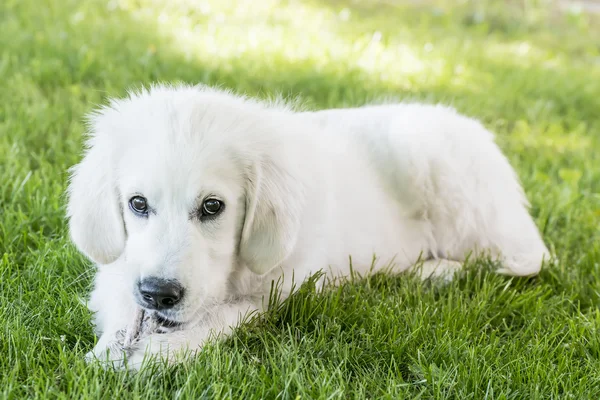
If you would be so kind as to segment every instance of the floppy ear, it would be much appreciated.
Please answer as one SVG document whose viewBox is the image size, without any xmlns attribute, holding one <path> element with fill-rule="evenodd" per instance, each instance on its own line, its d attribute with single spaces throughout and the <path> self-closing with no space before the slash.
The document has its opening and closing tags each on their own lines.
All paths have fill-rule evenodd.
<svg viewBox="0 0 600 400">
<path fill-rule="evenodd" d="M 125 229 L 112 171 L 110 147 L 99 144 L 97 138 L 92 138 L 88 143 L 89 148 L 82 161 L 71 169 L 71 177 L 68 192 L 67 214 L 69 219 L 69 226 L 71 238 L 79 250 L 96 263 L 101 264 L 108 264 L 116 260 L 122 253 L 125 242 Z"/>
<path fill-rule="evenodd" d="M 304 195 L 301 184 L 289 172 L 272 160 L 264 160 L 253 165 L 247 175 L 246 212 L 240 244 L 240 256 L 250 270 L 257 274 L 264 274 L 282 263 L 291 253 L 295 247 L 300 228 L 301 216 Z"/>
</svg>

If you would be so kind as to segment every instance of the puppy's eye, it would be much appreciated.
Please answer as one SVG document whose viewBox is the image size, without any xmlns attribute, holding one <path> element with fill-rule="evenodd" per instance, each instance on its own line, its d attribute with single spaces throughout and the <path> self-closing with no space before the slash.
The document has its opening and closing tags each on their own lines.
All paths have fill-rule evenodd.
<svg viewBox="0 0 600 400">
<path fill-rule="evenodd" d="M 129 206 L 132 211 L 137 214 L 143 216 L 147 215 L 148 212 L 147 199 L 141 196 L 133 196 L 129 201 Z"/>
<path fill-rule="evenodd" d="M 202 216 L 214 216 L 220 212 L 223 208 L 223 204 L 221 201 L 214 199 L 208 199 L 203 202 L 202 207 Z"/>
</svg>

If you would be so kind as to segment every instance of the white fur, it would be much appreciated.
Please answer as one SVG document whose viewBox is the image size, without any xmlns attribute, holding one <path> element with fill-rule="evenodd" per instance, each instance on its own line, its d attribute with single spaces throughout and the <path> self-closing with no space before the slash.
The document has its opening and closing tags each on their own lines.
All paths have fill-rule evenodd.
<svg viewBox="0 0 600 400">
<path fill-rule="evenodd" d="M 537 274 L 548 252 L 527 209 L 527 202 L 513 170 L 493 140 L 493 135 L 479 123 L 446 107 L 417 104 L 397 104 L 298 113 L 281 104 L 267 104 L 206 87 L 154 87 L 111 102 L 90 116 L 89 147 L 81 163 L 73 168 L 68 207 L 72 239 L 79 249 L 99 266 L 90 303 L 101 336 L 93 354 L 102 356 L 118 331 L 131 322 L 136 308 L 134 293 L 138 279 L 149 276 L 180 280 L 186 291 L 181 307 L 163 314 L 186 325 L 181 329 L 148 336 L 131 356 L 127 366 L 138 368 L 145 354 L 175 355 L 182 349 L 198 350 L 211 334 L 226 333 L 249 311 L 262 309 L 273 280 L 283 278 L 283 297 L 290 294 L 293 275 L 296 284 L 322 268 L 332 276 L 348 275 L 350 255 L 354 271 L 368 272 L 376 255 L 375 270 L 393 264 L 396 271 L 405 271 L 421 259 L 429 260 L 423 269 L 436 274 L 435 266 L 450 272 L 471 253 L 498 258 L 502 273 L 521 276 Z M 192 214 L 208 194 L 226 202 L 225 211 L 213 222 L 202 222 Z M 144 195 L 155 212 L 143 219 L 128 209 L 128 199 L 137 194 Z M 122 354 L 110 354 L 111 359 L 119 359 Z"/>
</svg>

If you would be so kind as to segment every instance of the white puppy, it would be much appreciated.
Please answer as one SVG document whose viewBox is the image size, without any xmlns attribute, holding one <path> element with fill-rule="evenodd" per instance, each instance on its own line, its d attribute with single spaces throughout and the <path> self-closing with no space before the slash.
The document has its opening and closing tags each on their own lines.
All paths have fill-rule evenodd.
<svg viewBox="0 0 600 400">
<path fill-rule="evenodd" d="M 249 312 L 262 309 L 273 280 L 281 279 L 283 296 L 290 295 L 293 275 L 296 285 L 320 269 L 332 276 L 349 275 L 349 256 L 354 270 L 363 273 L 371 269 L 375 255 L 374 271 L 392 264 L 397 272 L 406 270 L 423 258 L 426 274 L 448 274 L 470 254 L 493 256 L 502 264 L 500 272 L 520 276 L 537 274 L 548 252 L 527 209 L 527 202 L 513 169 L 494 142 L 492 134 L 479 123 L 446 107 L 415 104 L 400 104 L 311 112 L 294 112 L 289 107 L 252 100 L 207 87 L 156 87 L 111 102 L 91 115 L 89 147 L 81 163 L 74 167 L 69 189 L 68 213 L 72 238 L 79 249 L 99 266 L 90 303 L 100 338 L 92 354 L 120 361 L 125 354 L 114 344 L 141 307 L 159 322 L 158 330 L 141 339 L 128 354 L 127 366 L 137 368 L 146 354 L 156 354 L 173 361 L 179 350 L 198 350 L 212 334 L 229 332 Z"/>
</svg>

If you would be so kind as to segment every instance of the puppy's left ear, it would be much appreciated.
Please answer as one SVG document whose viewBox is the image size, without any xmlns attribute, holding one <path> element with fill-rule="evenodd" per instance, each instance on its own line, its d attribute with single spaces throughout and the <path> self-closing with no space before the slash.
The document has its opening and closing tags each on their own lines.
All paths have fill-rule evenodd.
<svg viewBox="0 0 600 400">
<path fill-rule="evenodd" d="M 301 224 L 301 215 L 304 202 L 304 194 L 302 184 L 295 179 L 294 174 L 285 168 L 284 163 L 269 159 L 255 163 L 247 173 L 246 212 L 240 243 L 240 259 L 255 273 L 261 275 L 280 265 L 291 253 L 295 247 Z"/>
</svg>

